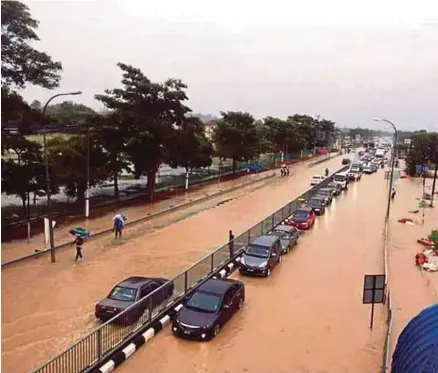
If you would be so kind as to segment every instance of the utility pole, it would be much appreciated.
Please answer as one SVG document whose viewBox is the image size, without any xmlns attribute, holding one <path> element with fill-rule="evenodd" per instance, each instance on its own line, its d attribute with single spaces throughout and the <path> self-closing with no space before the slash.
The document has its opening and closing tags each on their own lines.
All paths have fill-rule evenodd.
<svg viewBox="0 0 438 373">
<path fill-rule="evenodd" d="M 43 134 L 44 160 L 45 166 L 46 186 L 47 208 L 47 215 L 49 226 L 49 237 L 51 256 L 51 261 L 52 263 L 56 262 L 55 250 L 54 235 L 52 219 L 51 210 L 51 184 L 49 168 L 46 133 L 47 131 L 46 125 L 44 125 Z M 78 92 L 74 92 L 57 94 L 53 96 L 48 100 L 44 106 L 42 114 L 44 121 L 45 119 L 46 111 L 49 104 L 53 99 L 62 96 L 75 95 L 79 95 L 83 93 L 79 90 Z"/>
</svg>

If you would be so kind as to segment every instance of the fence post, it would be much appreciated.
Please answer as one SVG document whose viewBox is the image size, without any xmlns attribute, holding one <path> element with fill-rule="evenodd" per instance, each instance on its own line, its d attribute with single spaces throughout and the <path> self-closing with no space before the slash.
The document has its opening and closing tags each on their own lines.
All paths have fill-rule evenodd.
<svg viewBox="0 0 438 373">
<path fill-rule="evenodd" d="M 102 357 L 102 328 L 99 328 L 97 331 L 97 355 L 98 359 L 101 359 Z"/>
<path fill-rule="evenodd" d="M 247 239 L 248 237 L 248 245 L 250 242 L 251 238 L 250 231 L 251 231 L 249 228 L 248 233 L 247 237 L 248 235 Z"/>
<path fill-rule="evenodd" d="M 187 293 L 188 282 L 187 275 L 187 271 L 185 271 L 184 274 L 184 293 Z"/>
<path fill-rule="evenodd" d="M 274 218 L 275 212 L 273 215 L 272 213 L 271 220 L 271 229 L 274 228 Z"/>
<path fill-rule="evenodd" d="M 214 268 L 214 251 L 211 256 L 211 271 L 209 272 L 213 272 Z"/>
<path fill-rule="evenodd" d="M 151 322 L 152 316 L 153 307 L 152 306 L 152 298 L 150 295 L 148 298 L 148 315 L 149 323 Z"/>
</svg>

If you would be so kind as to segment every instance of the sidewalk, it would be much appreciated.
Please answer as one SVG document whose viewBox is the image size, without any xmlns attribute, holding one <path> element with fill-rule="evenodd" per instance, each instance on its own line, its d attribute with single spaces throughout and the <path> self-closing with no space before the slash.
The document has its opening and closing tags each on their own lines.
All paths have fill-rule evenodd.
<svg viewBox="0 0 438 373">
<path fill-rule="evenodd" d="M 438 199 L 435 197 L 434 208 L 425 208 L 424 227 L 422 223 L 422 208 L 417 214 L 407 212 L 418 210 L 418 199 L 422 193 L 422 183 L 420 179 L 401 179 L 397 187 L 397 194 L 391 208 L 391 214 L 388 255 L 389 269 L 389 283 L 392 295 L 394 317 L 391 344 L 391 356 L 394 351 L 398 338 L 406 324 L 424 308 L 438 302 L 438 272 L 426 272 L 419 269 L 415 264 L 415 255 L 422 250 L 422 246 L 415 241 L 420 238 L 427 237 L 433 229 L 438 229 Z M 416 225 L 409 225 L 400 223 L 396 221 L 403 217 L 413 219 Z M 432 180 L 427 180 L 425 185 L 432 186 Z"/>
<path fill-rule="evenodd" d="M 272 169 L 258 174 L 250 174 L 228 181 L 208 185 L 190 190 L 185 194 L 172 197 L 155 203 L 129 206 L 120 209 L 127 218 L 129 223 L 143 217 L 167 210 L 173 207 L 198 200 L 210 195 L 214 195 L 218 193 L 261 180 L 272 174 Z M 73 223 L 56 226 L 54 231 L 55 237 L 55 245 L 58 246 L 73 241 L 73 236 L 68 233 L 72 228 L 81 227 L 88 229 L 93 234 L 112 227 L 112 218 L 115 213 L 111 212 L 95 218 L 77 220 Z M 33 235 L 28 243 L 27 239 L 19 240 L 3 243 L 1 249 L 2 263 L 24 256 L 31 254 L 38 250 L 44 249 L 45 245 L 44 240 L 44 233 Z"/>
</svg>

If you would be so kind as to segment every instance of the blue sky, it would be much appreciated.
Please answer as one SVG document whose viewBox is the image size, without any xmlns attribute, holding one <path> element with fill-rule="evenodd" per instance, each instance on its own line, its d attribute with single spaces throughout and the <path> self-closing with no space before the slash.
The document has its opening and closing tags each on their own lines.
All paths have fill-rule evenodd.
<svg viewBox="0 0 438 373">
<path fill-rule="evenodd" d="M 298 112 L 325 116 L 343 126 L 360 126 L 378 128 L 385 125 L 372 122 L 373 116 L 387 117 L 397 123 L 401 129 L 422 128 L 438 131 L 438 6 L 431 0 L 346 2 L 342 0 L 284 1 L 272 0 L 263 3 L 224 0 L 214 3 L 191 0 L 109 1 L 27 1 L 33 16 L 40 21 L 38 49 L 46 51 L 63 65 L 61 86 L 54 93 L 81 90 L 85 93 L 73 99 L 97 109 L 101 106 L 92 96 L 106 89 L 120 86 L 121 73 L 115 64 L 120 61 L 139 67 L 152 81 L 162 81 L 169 77 L 181 78 L 188 86 L 189 103 L 195 112 L 216 114 L 221 110 L 249 110 L 256 118 L 270 115 L 282 117 Z M 24 92 L 25 100 L 46 100 L 53 93 L 36 87 L 28 87 Z"/>
</svg>

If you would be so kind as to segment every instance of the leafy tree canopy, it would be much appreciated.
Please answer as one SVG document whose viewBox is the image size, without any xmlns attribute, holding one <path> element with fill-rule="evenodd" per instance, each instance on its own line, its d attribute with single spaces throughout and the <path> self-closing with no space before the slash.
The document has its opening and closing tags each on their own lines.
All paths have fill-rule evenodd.
<svg viewBox="0 0 438 373">
<path fill-rule="evenodd" d="M 28 83 L 50 89 L 58 87 L 60 79 L 59 73 L 62 69 L 61 62 L 54 62 L 48 54 L 36 50 L 29 44 L 39 40 L 36 30 L 38 27 L 38 21 L 32 18 L 28 6 L 18 1 L 1 1 L 1 24 L 2 80 L 2 86 L 14 86 L 20 88 L 24 88 Z"/>
<path fill-rule="evenodd" d="M 169 138 L 168 145 L 170 153 L 169 164 L 175 168 L 179 166 L 185 167 L 187 170 L 199 167 L 209 167 L 212 163 L 212 156 L 213 150 L 212 145 L 205 136 L 204 125 L 201 120 L 195 117 L 191 117 L 185 119 Z"/>
<path fill-rule="evenodd" d="M 254 119 L 251 114 L 244 112 L 239 112 L 229 111 L 227 112 L 221 112 L 222 118 L 216 124 L 213 134 L 213 141 L 216 146 L 218 154 L 222 157 L 227 158 L 231 158 L 233 161 L 233 169 L 235 170 L 236 161 L 250 160 L 258 154 L 260 146 L 259 139 L 257 135 L 257 131 Z"/>
</svg>

